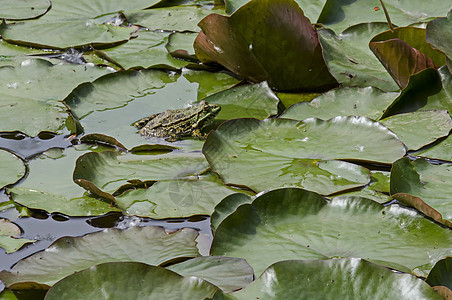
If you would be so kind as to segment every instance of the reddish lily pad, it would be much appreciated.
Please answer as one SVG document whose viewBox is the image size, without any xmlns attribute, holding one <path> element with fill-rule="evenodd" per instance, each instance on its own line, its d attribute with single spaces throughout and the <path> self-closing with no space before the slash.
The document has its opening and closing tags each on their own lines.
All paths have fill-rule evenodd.
<svg viewBox="0 0 452 300">
<path fill-rule="evenodd" d="M 262 0 L 248 2 L 229 17 L 216 14 L 212 14 L 203 19 L 199 24 L 202 30 L 195 41 L 194 45 L 197 57 L 203 62 L 216 62 L 242 77 L 253 82 L 267 81 L 270 87 L 285 91 L 306 90 L 327 90 L 337 85 L 336 80 L 329 72 L 323 57 L 322 51 L 317 32 L 296 2 L 289 0 Z"/>
</svg>

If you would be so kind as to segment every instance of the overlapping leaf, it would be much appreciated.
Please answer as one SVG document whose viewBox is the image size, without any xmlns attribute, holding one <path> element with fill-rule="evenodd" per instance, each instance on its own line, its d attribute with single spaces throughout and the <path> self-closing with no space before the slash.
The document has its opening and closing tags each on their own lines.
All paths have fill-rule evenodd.
<svg viewBox="0 0 452 300">
<path fill-rule="evenodd" d="M 270 87 L 280 90 L 325 90 L 337 85 L 336 81 L 329 72 L 322 55 L 322 48 L 319 42 L 317 33 L 296 2 L 289 0 L 263 0 L 249 2 L 229 17 L 216 14 L 212 14 L 203 19 L 199 24 L 202 30 L 196 40 L 194 45 L 197 57 L 204 62 L 217 62 L 243 78 L 253 82 L 267 81 Z"/>
<path fill-rule="evenodd" d="M 1 167 L 0 182 L 0 190 L 7 185 L 14 184 L 25 175 L 26 168 L 22 160 L 13 154 L 7 151 L 0 149 L 0 163 Z"/>
<path fill-rule="evenodd" d="M 360 257 L 388 267 L 425 276 L 436 262 L 452 252 L 452 231 L 448 228 L 444 228 L 414 211 L 396 205 L 384 206 L 368 199 L 356 197 L 334 199 L 328 202 L 315 193 L 293 188 L 273 190 L 258 197 L 250 204 L 241 205 L 216 228 L 210 254 L 245 258 L 255 271 L 256 275 L 260 274 L 269 266 L 275 262 L 290 259 L 323 259 L 335 257 Z"/>
<path fill-rule="evenodd" d="M 0 272 L 0 279 L 7 286 L 17 283 L 30 281 L 51 286 L 56 282 L 68 275 L 104 262 L 140 262 L 154 265 L 158 265 L 178 258 L 182 258 L 199 256 L 195 240 L 197 233 L 194 229 L 185 228 L 174 233 L 167 234 L 162 227 L 147 226 L 149 227 L 133 227 L 125 230 L 111 229 L 101 232 L 90 234 L 83 237 L 64 237 L 59 239 L 44 251 L 33 255 L 15 265 L 10 272 L 4 271 Z"/>
</svg>

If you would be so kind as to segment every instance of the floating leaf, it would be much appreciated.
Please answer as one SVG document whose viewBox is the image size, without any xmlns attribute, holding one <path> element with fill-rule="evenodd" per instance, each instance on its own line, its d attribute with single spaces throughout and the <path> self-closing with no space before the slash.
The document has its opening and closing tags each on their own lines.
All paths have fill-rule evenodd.
<svg viewBox="0 0 452 300">
<path fill-rule="evenodd" d="M 391 172 L 391 194 L 405 204 L 415 207 L 422 212 L 436 220 L 440 221 L 441 217 L 446 220 L 452 221 L 452 202 L 450 200 L 450 186 L 452 166 L 446 164 L 442 165 L 433 165 L 429 163 L 424 159 L 418 159 L 412 162 L 407 158 L 403 158 L 394 163 Z M 421 199 L 412 199 L 402 196 L 398 198 L 397 193 L 409 194 Z M 450 222 L 446 225 L 452 226 L 452 222 Z M 439 212 L 440 216 L 433 216 Z"/>
<path fill-rule="evenodd" d="M 426 38 L 427 42 L 431 44 L 435 48 L 441 51 L 450 59 L 452 59 L 452 10 L 450 10 L 446 18 L 438 18 L 428 23 L 426 29 Z M 449 72 L 452 72 L 452 64 L 448 63 Z"/>
<path fill-rule="evenodd" d="M 179 31 L 188 31 L 197 32 L 201 30 L 197 25 L 203 18 L 214 11 L 194 6 L 171 6 L 173 7 L 151 8 L 153 9 L 142 10 L 135 12 L 125 12 L 125 16 L 130 23 L 136 24 L 152 30 Z"/>
<path fill-rule="evenodd" d="M 0 149 L 0 163 L 2 171 L 0 177 L 0 190 L 7 185 L 11 185 L 15 183 L 22 178 L 25 174 L 26 168 L 22 160 L 15 155 L 7 151 Z"/>
<path fill-rule="evenodd" d="M 338 116 L 344 116 L 351 115 L 367 117 L 371 119 L 378 120 L 385 110 L 397 97 L 399 93 L 385 93 L 378 89 L 371 87 L 362 88 L 352 87 L 345 87 L 331 90 L 318 96 L 309 102 L 302 102 L 292 105 L 279 117 L 300 120 L 313 117 L 325 120 Z"/>
<path fill-rule="evenodd" d="M 49 291 L 46 295 L 46 299 L 53 300 L 57 300 L 69 297 L 73 299 L 138 299 L 142 298 L 153 299 L 206 299 L 212 296 L 217 289 L 217 287 L 208 282 L 198 278 L 188 277 L 183 277 L 171 271 L 162 268 L 141 263 L 131 262 L 116 262 L 114 263 L 104 263 L 79 272 L 69 276 L 56 283 Z"/>
<path fill-rule="evenodd" d="M 337 85 L 336 81 L 329 72 L 322 55 L 322 48 L 318 40 L 318 34 L 295 1 L 289 0 L 263 0 L 248 2 L 229 17 L 216 14 L 212 14 L 203 19 L 199 24 L 202 29 L 196 40 L 194 45 L 197 57 L 203 62 L 217 62 L 241 77 L 253 82 L 267 81 L 270 87 L 285 91 L 304 90 L 326 90 Z"/>
<path fill-rule="evenodd" d="M 240 190 L 225 186 L 216 174 L 209 174 L 190 177 L 185 179 L 165 180 L 159 181 L 146 189 L 141 189 L 129 190 L 122 195 L 115 198 L 119 208 L 129 215 L 147 216 L 156 219 L 168 218 L 189 217 L 195 215 L 210 215 L 214 212 L 214 207 L 225 197 Z M 175 164 L 174 160 L 167 158 L 168 164 Z"/>
<path fill-rule="evenodd" d="M 426 29 L 409 26 L 410 27 L 397 27 L 392 30 L 388 30 L 381 33 L 372 38 L 371 43 L 373 42 L 386 41 L 392 39 L 400 39 L 407 43 L 412 47 L 418 50 L 429 58 L 438 66 L 443 66 L 445 63 L 445 58 L 444 54 L 433 48 L 426 40 Z"/>
<path fill-rule="evenodd" d="M 22 230 L 15 224 L 6 219 L 0 219 L 0 247 L 4 249 L 7 253 L 11 253 L 16 251 L 20 248 L 25 244 L 34 242 L 35 241 L 18 237 L 22 234 Z"/>
<path fill-rule="evenodd" d="M 204 99 L 206 102 L 213 104 L 217 104 L 221 106 L 221 110 L 215 119 L 218 122 L 236 118 L 249 118 L 264 119 L 278 113 L 278 109 L 279 99 L 269 87 L 266 82 L 255 84 L 249 84 L 231 88 L 216 94 L 210 96 Z"/>
<path fill-rule="evenodd" d="M 353 25 L 368 22 L 387 22 L 379 0 L 358 0 L 354 1 L 342 0 L 327 0 L 322 12 L 317 22 L 322 24 L 338 33 Z M 415 23 L 429 20 L 434 17 L 440 17 L 446 15 L 451 5 L 449 0 L 439 0 L 435 1 L 435 5 L 431 5 L 431 3 L 420 0 L 401 0 L 397 1 L 386 1 L 384 2 L 390 16 L 392 23 L 401 26 L 406 26 Z"/>
<path fill-rule="evenodd" d="M 419 111 L 391 116 L 379 121 L 385 126 L 395 133 L 407 147 L 410 150 L 416 150 L 442 137 L 448 136 L 450 131 L 452 128 L 452 120 L 451 118 L 446 110 L 441 110 L 437 111 Z"/>
<path fill-rule="evenodd" d="M 198 277 L 211 283 L 220 288 L 222 291 L 228 293 L 243 288 L 253 280 L 254 275 L 253 270 L 245 260 L 240 258 L 218 257 L 207 256 L 203 257 L 197 257 L 168 267 L 166 268 L 185 277 L 192 276 Z"/>
<path fill-rule="evenodd" d="M 8 191 L 15 202 L 27 207 L 31 208 L 44 210 L 48 212 L 58 212 L 73 216 L 100 215 L 104 214 L 110 211 L 118 211 L 118 209 L 103 201 L 89 195 L 84 194 L 85 191 L 74 183 L 72 179 L 72 174 L 76 159 L 88 150 L 82 145 L 76 147 L 70 148 L 63 151 L 59 149 L 52 149 L 45 152 L 43 154 L 28 162 L 29 173 L 26 179 L 19 184 L 13 187 L 8 189 Z M 43 180 L 43 174 L 45 174 L 45 180 Z"/>
<path fill-rule="evenodd" d="M 195 240 L 198 233 L 193 229 L 185 228 L 169 235 L 162 227 L 147 226 L 149 227 L 132 227 L 126 230 L 110 229 L 100 232 L 89 234 L 83 237 L 64 237 L 59 239 L 43 252 L 38 252 L 16 264 L 10 271 L 0 271 L 0 278 L 7 287 L 17 283 L 30 281 L 51 286 L 57 281 L 73 273 L 101 263 L 126 261 L 139 262 L 155 265 L 159 265 L 178 258 L 194 257 L 199 255 L 197 250 Z"/>
<path fill-rule="evenodd" d="M 212 231 L 214 232 L 218 226 L 224 219 L 235 211 L 240 205 L 253 202 L 253 198 L 245 194 L 241 193 L 236 193 L 228 196 L 221 200 L 221 201 L 215 208 L 215 210 L 210 219 Z"/>
<path fill-rule="evenodd" d="M 328 202 L 315 193 L 293 188 L 286 188 L 271 191 L 259 196 L 250 204 L 244 204 L 239 207 L 219 225 L 215 233 L 210 254 L 245 258 L 255 271 L 256 275 L 260 274 L 270 265 L 278 261 L 290 259 L 324 259 L 336 257 L 360 257 L 376 263 L 406 272 L 413 270 L 417 274 L 425 276 L 438 260 L 452 253 L 452 230 L 442 227 L 414 211 L 394 204 L 387 207 L 367 199 L 356 197 L 346 197 Z"/>
<path fill-rule="evenodd" d="M 182 154 L 148 155 L 123 154 L 111 151 L 105 151 L 100 153 L 92 152 L 80 156 L 77 160 L 73 175 L 73 179 L 77 184 L 102 197 L 114 198 L 103 193 L 113 194 L 121 187 L 133 181 L 143 182 L 148 181 L 175 179 L 182 179 L 194 175 L 198 175 L 209 167 L 203 156 L 198 154 Z"/>
<path fill-rule="evenodd" d="M 319 16 L 326 1 L 327 0 L 305 0 L 301 1 L 301 0 L 294 1 L 302 8 L 306 16 L 311 22 L 315 22 Z M 225 0 L 225 7 L 226 13 L 231 14 L 239 8 L 245 4 L 249 2 L 249 0 Z"/>
<path fill-rule="evenodd" d="M 362 87 L 373 86 L 386 91 L 395 91 L 399 89 L 394 81 L 369 48 L 368 44 L 373 36 L 387 29 L 387 24 L 381 23 L 364 23 L 350 27 L 337 36 L 330 30 L 325 29 L 319 30 L 319 36 L 326 62 L 330 71 L 336 79 L 342 86 L 358 86 Z"/>
<path fill-rule="evenodd" d="M 31 136 L 35 136 L 42 131 L 58 131 L 63 127 L 68 115 L 66 112 L 66 108 L 60 101 L 73 89 L 74 85 L 84 82 L 93 80 L 111 71 L 90 65 L 84 66 L 65 64 L 61 64 L 55 65 L 50 62 L 40 59 L 28 58 L 21 61 L 20 65 L 15 67 L 11 66 L 6 66 L 0 67 L 0 108 L 0 118 L 3 120 L 0 126 L 0 131 L 14 131 L 19 130 Z M 23 119 L 17 117 L 19 114 L 28 116 L 26 123 Z"/>
<path fill-rule="evenodd" d="M 188 62 L 173 58 L 167 51 L 165 47 L 170 33 L 164 32 L 157 32 L 140 30 L 137 37 L 132 39 L 126 43 L 118 46 L 100 51 L 97 52 L 102 56 L 118 64 L 125 69 L 136 68 L 161 67 L 180 68 L 188 65 Z"/>
<path fill-rule="evenodd" d="M 407 86 L 410 76 L 420 72 L 425 69 L 431 68 L 435 69 L 437 68 L 434 62 L 424 54 L 404 41 L 399 39 L 392 39 L 387 41 L 377 42 L 372 42 L 368 45 L 399 86 L 402 90 Z"/>
<path fill-rule="evenodd" d="M 448 289 L 452 289 L 452 257 L 446 257 L 435 264 L 426 280 L 426 282 L 432 286 L 444 286 L 450 288 Z"/>
<path fill-rule="evenodd" d="M 191 61 L 197 61 L 197 59 L 193 45 L 196 38 L 198 34 L 193 32 L 174 32 L 169 35 L 168 40 L 166 47 L 167 51 L 174 57 Z"/>
<path fill-rule="evenodd" d="M 344 259 L 320 260 L 291 260 L 278 262 L 269 267 L 257 280 L 242 290 L 229 294 L 217 293 L 213 299 L 217 300 L 224 299 L 303 299 L 345 299 L 349 298 L 396 299 L 443 299 L 431 287 L 420 279 L 407 274 L 397 274 L 388 269 L 359 258 L 346 258 Z"/>
<path fill-rule="evenodd" d="M 2 7 L 0 14 L 0 19 L 13 20 L 17 20 L 30 19 L 35 18 L 41 16 L 47 12 L 51 6 L 51 2 L 48 0 L 28 0 L 16 1 L 12 2 L 8 0 L 0 0 L 0 7 Z"/>
</svg>

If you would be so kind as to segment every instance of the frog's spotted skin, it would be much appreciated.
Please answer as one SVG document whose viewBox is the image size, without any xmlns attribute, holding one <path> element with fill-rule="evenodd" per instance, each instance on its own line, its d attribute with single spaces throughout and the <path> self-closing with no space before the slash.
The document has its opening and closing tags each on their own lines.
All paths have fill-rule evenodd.
<svg viewBox="0 0 452 300">
<path fill-rule="evenodd" d="M 167 141 L 172 142 L 178 140 L 183 137 L 189 136 L 198 137 L 203 137 L 201 130 L 204 125 L 218 114 L 221 109 L 219 105 L 213 104 L 209 104 L 205 101 L 193 104 L 190 108 L 183 109 L 167 110 L 159 114 L 154 114 L 138 121 L 133 125 L 140 129 L 140 135 L 146 137 L 155 137 L 166 138 Z"/>
</svg>

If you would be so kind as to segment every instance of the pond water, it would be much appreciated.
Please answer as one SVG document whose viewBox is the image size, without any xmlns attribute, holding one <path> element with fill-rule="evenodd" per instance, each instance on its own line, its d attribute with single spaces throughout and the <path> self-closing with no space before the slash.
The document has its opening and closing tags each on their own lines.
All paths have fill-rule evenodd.
<svg viewBox="0 0 452 300">
<path fill-rule="evenodd" d="M 32 217 L 19 217 L 18 211 L 14 208 L 0 212 L 0 218 L 5 218 L 13 222 L 21 228 L 23 233 L 21 237 L 36 240 L 35 243 L 26 245 L 14 253 L 6 254 L 5 250 L 0 250 L 0 270 L 8 270 L 16 263 L 24 258 L 48 247 L 57 239 L 64 236 L 80 236 L 110 228 L 117 228 L 124 229 L 134 226 L 161 226 L 171 232 L 182 228 L 193 228 L 199 231 L 198 246 L 202 255 L 207 255 L 211 240 L 210 219 L 206 216 L 198 216 L 182 219 L 176 219 L 156 220 L 131 216 L 125 216 L 120 213 L 110 213 L 103 216 L 85 217 L 70 217 L 56 213 L 51 214 L 41 211 L 32 211 Z M 73 144 L 66 136 L 47 133 L 41 133 L 37 138 L 32 138 L 19 133 L 1 133 L 0 138 L 0 148 L 6 149 L 16 154 L 26 161 L 51 148 L 66 148 Z M 0 203 L 8 201 L 8 197 L 3 188 L 0 192 Z M 0 290 L 4 288 L 0 284 Z"/>
</svg>

